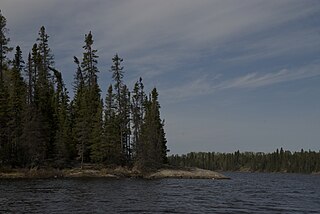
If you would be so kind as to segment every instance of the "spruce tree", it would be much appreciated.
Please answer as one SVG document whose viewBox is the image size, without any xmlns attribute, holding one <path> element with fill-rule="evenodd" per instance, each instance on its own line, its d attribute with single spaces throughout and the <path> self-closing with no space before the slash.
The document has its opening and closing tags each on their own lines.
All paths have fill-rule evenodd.
<svg viewBox="0 0 320 214">
<path fill-rule="evenodd" d="M 131 123 L 130 125 L 131 119 L 131 109 L 130 94 L 129 90 L 125 84 L 122 88 L 121 93 L 121 100 L 120 105 L 122 106 L 121 109 L 120 115 L 119 115 L 122 138 L 123 149 L 124 159 L 125 164 L 130 165 L 132 160 L 132 150 L 130 141 L 131 129 Z"/>
<path fill-rule="evenodd" d="M 137 166 L 143 169 L 153 169 L 161 167 L 167 161 L 166 158 L 167 148 L 166 144 L 167 142 L 165 137 L 164 128 L 163 130 L 164 123 L 160 117 L 160 105 L 158 99 L 158 93 L 155 87 L 149 96 L 148 100 L 145 103 L 145 115 L 143 124 L 141 128 L 140 138 L 141 142 L 141 148 L 142 146 L 141 153 L 138 157 L 136 161 Z"/>
<path fill-rule="evenodd" d="M 8 30 L 6 27 L 6 18 L 2 14 L 0 9 L 0 164 L 9 162 L 10 158 L 9 135 L 9 131 L 7 125 L 9 118 L 8 99 L 9 95 L 8 88 L 8 77 L 4 77 L 4 71 L 8 69 L 8 61 L 6 57 L 8 53 L 13 49 L 8 46 L 10 39 L 6 37 Z"/>
<path fill-rule="evenodd" d="M 84 78 L 88 87 L 91 88 L 92 86 L 97 84 L 97 73 L 99 73 L 97 66 L 98 61 L 97 60 L 98 57 L 96 53 L 97 53 L 97 50 L 93 49 L 93 44 L 94 42 L 93 37 L 91 31 L 87 34 L 85 36 L 85 44 L 83 47 L 84 51 L 83 55 L 83 59 L 81 65 L 82 70 L 84 75 Z"/>
<path fill-rule="evenodd" d="M 12 52 L 12 47 L 9 47 L 8 44 L 10 42 L 10 38 L 6 37 L 6 33 L 7 34 L 9 30 L 6 27 L 7 21 L 5 17 L 2 14 L 1 9 L 0 11 L 0 81 L 3 81 L 3 72 L 7 65 L 7 55 L 11 50 Z"/>
<path fill-rule="evenodd" d="M 76 73 L 74 77 L 74 94 L 75 92 L 74 98 L 71 105 L 72 107 L 72 122 L 73 126 L 72 127 L 73 135 L 77 150 L 79 159 L 80 159 L 82 168 L 84 161 L 84 156 L 86 152 L 87 148 L 87 143 L 89 140 L 89 135 L 88 130 L 87 128 L 88 124 L 86 116 L 86 108 L 85 91 L 85 87 L 84 76 L 82 70 L 80 66 L 80 63 L 77 57 L 74 57 L 74 61 L 77 65 L 77 69 Z"/>
<path fill-rule="evenodd" d="M 57 153 L 55 146 L 55 138 L 57 127 L 57 119 L 55 114 L 54 116 L 54 102 L 53 104 L 54 96 L 54 87 L 53 78 L 50 72 L 49 67 L 54 65 L 53 59 L 53 55 L 49 47 L 48 40 L 49 36 L 47 34 L 44 26 L 42 26 L 39 31 L 38 39 L 37 37 L 38 45 L 38 59 L 33 63 L 38 70 L 37 79 L 36 78 L 35 88 L 37 96 L 35 101 L 38 109 L 44 118 L 44 122 L 43 127 L 45 128 L 46 144 L 46 158 L 53 158 Z"/>
<path fill-rule="evenodd" d="M 115 83 L 114 84 L 115 93 L 116 107 L 117 126 L 119 127 L 119 132 L 118 134 L 120 145 L 122 149 L 121 154 L 122 160 L 122 164 L 128 164 L 131 160 L 131 156 L 130 133 L 130 95 L 129 91 L 127 87 L 123 82 L 124 73 L 122 64 L 123 60 L 117 54 L 112 58 L 113 64 L 111 67 L 112 77 Z"/>
<path fill-rule="evenodd" d="M 3 163 L 8 163 L 9 159 L 9 153 L 10 155 L 9 148 L 9 138 L 8 140 L 9 135 L 9 131 L 7 125 L 9 118 L 8 99 L 9 95 L 8 93 L 8 89 L 4 81 L 0 79 L 0 164 Z"/>
<path fill-rule="evenodd" d="M 28 105 L 24 118 L 22 134 L 21 138 L 23 143 L 24 154 L 23 159 L 24 165 L 30 167 L 38 167 L 43 161 L 46 157 L 46 151 L 48 139 L 46 133 L 48 129 L 42 125 L 46 122 L 41 113 L 32 105 Z"/>
<path fill-rule="evenodd" d="M 124 60 L 117 55 L 119 54 L 117 54 L 112 58 L 113 64 L 111 67 L 112 77 L 115 83 L 114 87 L 116 91 L 116 98 L 118 106 L 118 111 L 120 111 L 121 107 L 121 92 L 123 85 L 123 77 L 124 75 L 123 66 L 121 66 L 121 64 L 123 61 Z"/>
<path fill-rule="evenodd" d="M 85 35 L 85 41 L 83 57 L 81 64 L 77 58 L 75 58 L 75 62 L 78 66 L 75 83 L 76 87 L 76 93 L 74 102 L 75 110 L 75 126 L 74 124 L 75 135 L 78 152 L 82 165 L 85 162 L 90 162 L 92 157 L 96 160 L 101 159 L 92 154 L 92 148 L 98 148 L 101 141 L 102 119 L 102 102 L 100 96 L 101 91 L 97 81 L 97 74 L 99 71 L 97 67 L 97 50 L 93 49 L 93 39 L 92 34 L 90 31 L 89 34 Z"/>
<path fill-rule="evenodd" d="M 8 105 L 9 109 L 9 116 L 8 127 L 10 135 L 9 136 L 11 152 L 11 161 L 10 161 L 12 165 L 21 164 L 22 160 L 20 160 L 22 153 L 22 149 L 21 140 L 23 125 L 23 118 L 26 107 L 26 102 L 27 98 L 26 87 L 22 77 L 22 72 L 24 68 L 24 62 L 22 58 L 22 54 L 21 50 L 19 46 L 16 47 L 16 52 L 14 56 L 13 64 L 13 68 L 11 69 L 10 82 L 11 82 L 9 92 L 9 100 Z"/>
<path fill-rule="evenodd" d="M 56 116 L 57 124 L 57 131 L 55 137 L 55 146 L 57 153 L 57 157 L 60 161 L 64 161 L 69 160 L 73 157 L 74 150 L 72 142 L 72 139 L 70 135 L 71 131 L 71 122 L 69 104 L 69 98 L 68 93 L 63 81 L 61 73 L 57 70 L 53 68 L 49 67 L 50 70 L 52 70 L 55 78 L 56 86 L 54 97 L 54 111 L 55 109 L 54 115 Z"/>
<path fill-rule="evenodd" d="M 40 56 L 39 52 L 38 45 L 35 43 L 32 48 L 30 64 L 28 67 L 30 74 L 32 85 L 31 83 L 32 87 L 31 91 L 33 92 L 33 96 L 32 101 L 35 105 L 36 104 L 36 100 L 38 100 L 38 94 L 39 90 L 36 90 L 37 82 L 39 74 L 38 74 L 40 63 Z"/>
<path fill-rule="evenodd" d="M 106 157 L 105 144 L 103 136 L 103 122 L 102 118 L 103 112 L 103 106 L 102 102 L 101 102 L 97 109 L 96 115 L 94 115 L 93 120 L 93 128 L 90 136 L 91 148 L 91 160 L 94 162 L 104 162 Z"/>
<path fill-rule="evenodd" d="M 141 78 L 135 83 L 134 88 L 132 94 L 132 102 L 131 106 L 132 118 L 132 142 L 133 154 L 134 158 L 138 157 L 141 153 L 142 148 L 141 147 L 140 136 L 141 128 L 143 123 L 144 113 L 144 105 L 146 98 L 146 96 L 144 92 L 144 86 L 142 82 L 142 78 Z"/>
<path fill-rule="evenodd" d="M 122 154 L 121 140 L 119 137 L 120 129 L 117 118 L 116 111 L 117 110 L 116 105 L 115 95 L 113 92 L 113 88 L 111 84 L 108 89 L 105 101 L 104 124 L 104 143 L 101 149 L 106 156 L 105 158 L 105 162 L 109 164 L 121 164 Z"/>
</svg>

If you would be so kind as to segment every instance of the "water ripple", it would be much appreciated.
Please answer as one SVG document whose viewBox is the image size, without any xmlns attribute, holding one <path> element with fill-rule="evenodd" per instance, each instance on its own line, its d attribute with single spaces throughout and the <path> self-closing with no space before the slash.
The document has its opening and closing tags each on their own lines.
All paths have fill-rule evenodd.
<svg viewBox="0 0 320 214">
<path fill-rule="evenodd" d="M 0 180 L 0 213 L 320 213 L 320 177 L 315 175 L 284 174 L 252 173 L 226 173 L 232 180 L 199 180 L 177 179 L 150 180 L 130 179 L 111 180 L 107 179 L 68 179 Z"/>
</svg>

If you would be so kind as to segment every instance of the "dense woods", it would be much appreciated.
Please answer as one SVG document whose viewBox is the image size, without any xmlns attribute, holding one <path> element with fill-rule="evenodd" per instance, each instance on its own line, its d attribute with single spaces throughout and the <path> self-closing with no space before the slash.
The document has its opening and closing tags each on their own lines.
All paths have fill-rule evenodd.
<svg viewBox="0 0 320 214">
<path fill-rule="evenodd" d="M 74 97 L 70 98 L 61 73 L 54 65 L 54 56 L 49 45 L 49 37 L 44 26 L 40 28 L 36 41 L 28 54 L 26 61 L 24 61 L 22 51 L 18 45 L 15 49 L 13 60 L 8 58 L 8 54 L 14 49 L 10 47 L 10 40 L 7 36 L 6 19 L 0 12 L 0 167 L 34 167 L 43 166 L 66 167 L 72 164 L 97 163 L 109 165 L 136 166 L 142 169 L 157 168 L 167 161 L 167 152 L 164 122 L 160 116 L 160 106 L 156 87 L 148 95 L 144 90 L 144 86 L 141 77 L 136 83 L 132 91 L 123 81 L 124 73 L 123 60 L 117 53 L 112 59 L 111 68 L 103 68 L 111 71 L 113 83 L 103 88 L 108 90 L 104 98 L 98 82 L 98 52 L 95 48 L 93 36 L 91 32 L 85 35 L 82 57 L 73 57 L 75 72 L 73 85 Z"/>
<path fill-rule="evenodd" d="M 320 172 L 320 152 L 308 151 L 301 150 L 300 152 L 295 152 L 285 151 L 281 148 L 272 153 L 264 153 L 260 152 L 256 153 L 252 152 L 245 152 L 241 153 L 237 151 L 233 153 L 199 152 L 192 152 L 185 155 L 173 155 L 168 157 L 169 163 L 176 166 L 189 167 L 196 167 L 213 170 L 234 171 L 249 171 L 272 172 L 281 172 L 304 173 Z"/>
</svg>

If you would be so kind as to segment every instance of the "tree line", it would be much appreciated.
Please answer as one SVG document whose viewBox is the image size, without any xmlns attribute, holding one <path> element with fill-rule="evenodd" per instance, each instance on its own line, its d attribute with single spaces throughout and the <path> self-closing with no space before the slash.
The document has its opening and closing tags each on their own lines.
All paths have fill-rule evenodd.
<svg viewBox="0 0 320 214">
<path fill-rule="evenodd" d="M 136 166 L 142 169 L 157 168 L 167 161 L 167 143 L 164 130 L 164 122 L 160 116 L 160 106 L 156 87 L 148 95 L 144 90 L 144 86 L 141 78 L 136 82 L 132 91 L 128 87 L 123 81 L 124 73 L 123 60 L 117 53 L 112 59 L 111 71 L 113 83 L 109 85 L 105 99 L 101 99 L 101 90 L 97 80 L 99 71 L 97 51 L 94 47 L 93 36 L 91 32 L 85 35 L 82 58 L 74 57 L 75 72 L 73 85 L 74 97 L 70 98 L 61 73 L 54 65 L 54 56 L 49 45 L 49 37 L 44 26 L 40 28 L 37 39 L 29 53 L 26 62 L 23 60 L 21 47 L 16 47 L 13 59 L 8 59 L 8 55 L 13 49 L 9 44 L 10 40 L 7 36 L 6 19 L 0 11 L 0 166 L 13 167 L 33 167 L 44 165 L 63 167 L 71 163 L 79 163 L 82 167 L 84 163 L 100 163 L 109 165 Z"/>
<path fill-rule="evenodd" d="M 233 153 L 198 152 L 192 152 L 185 155 L 173 155 L 168 157 L 169 163 L 175 166 L 186 167 L 197 167 L 211 170 L 234 171 L 249 171 L 272 172 L 308 173 L 320 172 L 320 152 L 310 151 L 304 151 L 303 149 L 299 152 L 284 151 L 282 147 L 281 149 L 271 153 L 253 152 L 241 152 L 237 151 Z"/>
</svg>

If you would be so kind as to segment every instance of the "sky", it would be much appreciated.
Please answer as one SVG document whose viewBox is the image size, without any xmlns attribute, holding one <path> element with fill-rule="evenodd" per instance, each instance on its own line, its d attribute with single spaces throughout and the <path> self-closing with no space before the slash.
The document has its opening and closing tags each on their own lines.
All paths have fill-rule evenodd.
<svg viewBox="0 0 320 214">
<path fill-rule="evenodd" d="M 165 122 L 165 128 L 170 154 L 179 154 L 197 151 L 233 152 L 238 151 L 271 152 L 282 146 L 285 150 L 297 151 L 301 149 L 320 151 L 320 0 L 267 0 L 196 0 L 66 0 L 1 0 L 0 8 L 6 19 L 12 46 L 20 45 L 25 57 L 35 43 L 40 26 L 45 26 L 49 37 L 49 44 L 55 57 L 55 67 L 60 70 L 72 97 L 73 93 L 71 85 L 76 68 L 72 56 L 82 57 L 82 47 L 84 43 L 84 35 L 92 31 L 95 47 L 98 51 L 99 82 L 102 90 L 102 97 L 105 97 L 107 86 L 112 83 L 110 69 L 112 63 L 111 59 L 117 52 L 124 60 L 125 81 L 130 88 L 141 76 L 147 91 L 157 86 L 161 108 L 161 115 Z"/>
</svg>

